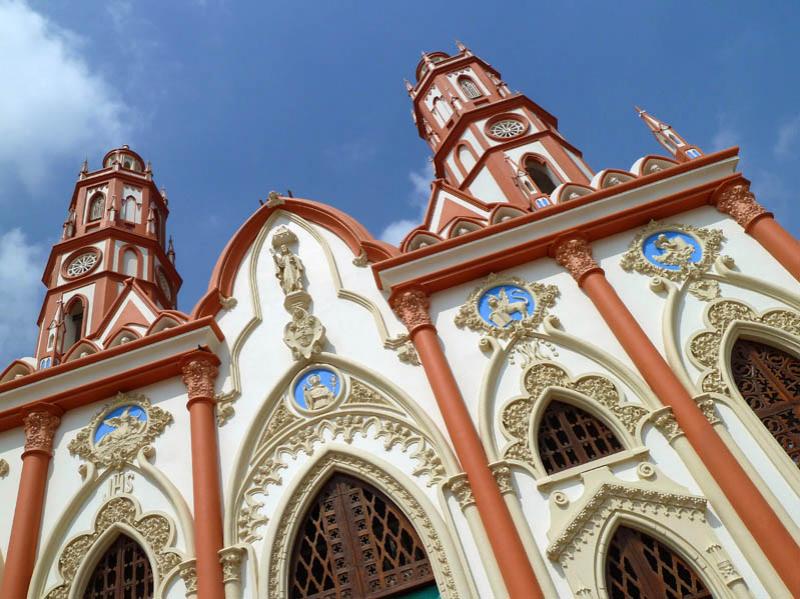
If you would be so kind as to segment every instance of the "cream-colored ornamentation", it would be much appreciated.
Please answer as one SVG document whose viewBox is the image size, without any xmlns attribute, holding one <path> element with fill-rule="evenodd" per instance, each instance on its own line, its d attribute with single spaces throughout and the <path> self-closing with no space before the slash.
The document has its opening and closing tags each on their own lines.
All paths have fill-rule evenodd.
<svg viewBox="0 0 800 599">
<path fill-rule="evenodd" d="M 358 267 L 365 267 L 369 265 L 369 260 L 366 251 L 362 248 L 358 256 L 352 259 L 352 264 Z"/>
<path fill-rule="evenodd" d="M 355 412 L 345 412 L 343 407 L 331 414 L 308 421 L 303 421 L 300 426 L 271 445 L 267 453 L 263 453 L 251 476 L 237 520 L 239 538 L 248 543 L 260 538 L 257 529 L 268 521 L 260 512 L 264 504 L 255 499 L 255 495 L 267 495 L 269 486 L 282 483 L 280 471 L 286 468 L 286 456 L 297 457 L 301 452 L 311 456 L 315 445 L 323 442 L 325 438 L 341 438 L 347 443 L 351 443 L 357 434 L 383 440 L 386 452 L 398 446 L 418 463 L 413 472 L 414 476 L 427 477 L 427 486 L 432 486 L 444 479 L 445 471 L 442 461 L 426 436 L 396 416 L 384 413 L 376 415 L 361 411 Z"/>
<path fill-rule="evenodd" d="M 348 398 L 344 403 L 345 405 L 360 404 L 368 404 L 388 406 L 393 406 L 383 395 L 371 387 L 357 380 L 353 379 L 351 385 L 350 393 Z"/>
<path fill-rule="evenodd" d="M 29 414 L 23 419 L 25 436 L 24 452 L 39 451 L 51 454 L 53 447 L 53 440 L 56 430 L 60 423 L 61 418 L 47 411 L 37 411 Z"/>
<path fill-rule="evenodd" d="M 643 407 L 636 404 L 625 403 L 621 392 L 611 380 L 600 375 L 592 374 L 572 379 L 565 369 L 553 362 L 539 362 L 528 367 L 523 373 L 522 386 L 527 395 L 514 398 L 507 403 L 501 412 L 501 423 L 504 433 L 511 442 L 504 451 L 505 458 L 518 460 L 534 466 L 535 462 L 530 431 L 531 419 L 536 402 L 549 387 L 560 387 L 574 391 L 605 407 L 614 415 L 630 434 L 634 433 L 639 422 L 649 412 Z"/>
<path fill-rule="evenodd" d="M 637 475 L 642 479 L 647 480 L 651 479 L 655 476 L 656 472 L 655 467 L 651 464 L 647 462 L 641 462 L 637 467 Z"/>
<path fill-rule="evenodd" d="M 475 504 L 475 499 L 468 479 L 466 473 L 461 473 L 450 478 L 445 485 L 451 492 L 455 498 L 459 506 L 462 511 L 468 507 Z"/>
<path fill-rule="evenodd" d="M 241 547 L 230 547 L 220 550 L 219 554 L 222 567 L 223 583 L 234 581 L 239 581 L 241 578 L 241 567 L 243 556 L 245 550 Z"/>
<path fill-rule="evenodd" d="M 650 417 L 650 420 L 657 429 L 671 442 L 676 438 L 684 434 L 674 415 L 671 407 L 665 407 L 653 412 Z"/>
<path fill-rule="evenodd" d="M 300 306 L 295 306 L 292 311 L 292 320 L 284 327 L 284 341 L 290 349 L 295 360 L 304 359 L 308 360 L 315 354 L 319 353 L 322 349 L 326 339 L 326 330 L 319 319 Z"/>
<path fill-rule="evenodd" d="M 536 362 L 554 360 L 559 354 L 554 344 L 546 340 L 536 337 L 523 337 L 513 344 L 509 358 L 510 362 L 519 366 L 524 369 Z"/>
<path fill-rule="evenodd" d="M 292 426 L 301 421 L 301 418 L 291 413 L 287 408 L 283 402 L 280 402 L 271 417 L 257 445 L 261 446 L 270 442 L 274 436 L 278 435 L 287 430 Z"/>
<path fill-rule="evenodd" d="M 233 296 L 227 297 L 220 293 L 219 294 L 219 302 L 223 309 L 230 310 L 236 307 L 238 303 L 237 299 Z"/>
<path fill-rule="evenodd" d="M 560 491 L 555 491 L 557 492 L 552 493 L 551 498 L 554 504 L 560 507 L 565 507 L 570 504 L 568 496 L 565 493 Z"/>
<path fill-rule="evenodd" d="M 285 199 L 281 196 L 275 191 L 270 191 L 267 198 L 266 205 L 269 208 L 274 208 L 281 205 L 285 204 Z"/>
<path fill-rule="evenodd" d="M 235 414 L 235 409 L 233 405 L 238 398 L 238 394 L 233 391 L 229 391 L 225 393 L 217 393 L 215 397 L 216 401 L 216 418 L 218 426 L 222 426 L 228 422 Z"/>
<path fill-rule="evenodd" d="M 453 322 L 460 328 L 466 327 L 471 330 L 485 333 L 498 338 L 507 338 L 513 335 L 535 330 L 547 313 L 548 309 L 552 307 L 559 292 L 556 286 L 531 282 L 526 282 L 517 277 L 491 274 L 477 287 L 472 291 L 467 300 L 460 308 Z M 481 315 L 481 305 L 485 298 L 485 315 Z"/>
<path fill-rule="evenodd" d="M 172 547 L 175 535 L 173 525 L 166 516 L 153 512 L 141 514 L 139 506 L 132 497 L 118 496 L 107 501 L 96 514 L 91 532 L 79 535 L 68 542 L 62 551 L 58 561 L 58 569 L 62 582 L 45 595 L 45 599 L 66 599 L 70 594 L 71 587 L 79 567 L 91 550 L 93 546 L 106 530 L 115 525 L 123 524 L 138 533 L 139 540 L 143 540 L 150 549 L 148 553 L 156 558 L 153 565 L 162 581 L 168 572 L 182 562 L 182 555 Z"/>
<path fill-rule="evenodd" d="M 10 467 L 8 463 L 5 459 L 0 459 L 0 478 L 4 478 L 8 475 L 10 471 Z"/>
<path fill-rule="evenodd" d="M 722 341 L 726 332 L 734 321 L 742 321 L 756 323 L 784 331 L 795 336 L 800 336 L 800 314 L 786 309 L 775 309 L 766 311 L 760 314 L 749 306 L 736 300 L 723 299 L 710 303 L 706 309 L 704 319 L 707 328 L 691 336 L 688 343 L 687 352 L 691 360 L 703 371 L 700 377 L 700 388 L 705 392 L 717 392 L 730 396 L 730 391 L 724 382 L 719 369 L 722 362 L 720 354 Z"/>
<path fill-rule="evenodd" d="M 698 407 L 710 424 L 714 425 L 721 422 L 716 412 L 714 405 L 714 400 L 706 395 L 703 395 L 693 398 Z"/>
<path fill-rule="evenodd" d="M 718 256 L 723 238 L 722 230 L 701 228 L 682 224 L 665 224 L 658 221 L 652 221 L 640 231 L 631 242 L 628 251 L 621 257 L 620 264 L 625 271 L 634 271 L 647 276 L 663 277 L 676 282 L 688 279 L 688 291 L 700 300 L 709 301 L 719 297 L 720 290 L 717 282 L 702 277 L 711 267 Z M 652 246 L 662 253 L 647 255 L 646 245 L 655 236 Z M 701 256 L 693 258 L 699 248 Z"/>
<path fill-rule="evenodd" d="M 512 482 L 512 472 L 510 466 L 504 462 L 497 462 L 490 465 L 490 469 L 499 489 L 501 494 L 513 493 L 514 490 Z"/>
<path fill-rule="evenodd" d="M 197 592 L 197 578 L 196 559 L 193 558 L 181 563 L 179 567 L 179 575 L 183 581 L 187 597 L 196 596 Z"/>
<path fill-rule="evenodd" d="M 735 567 L 729 559 L 725 555 L 720 544 L 714 543 L 707 547 L 705 551 L 709 555 L 711 560 L 716 564 L 717 569 L 723 578 L 727 581 L 740 578 L 740 575 Z"/>
<path fill-rule="evenodd" d="M 301 259 L 291 251 L 290 246 L 298 241 L 297 236 L 285 226 L 281 225 L 275 229 L 272 238 L 272 254 L 275 267 L 275 272 L 284 294 L 288 294 L 304 290 L 303 276 L 305 269 Z"/>
<path fill-rule="evenodd" d="M 141 394 L 132 394 L 118 393 L 114 400 L 99 411 L 87 426 L 80 430 L 77 435 L 68 445 L 69 452 L 95 464 L 100 468 L 106 467 L 118 469 L 133 461 L 140 449 L 149 447 L 173 420 L 172 415 L 158 407 L 152 405 L 149 399 Z M 102 426 L 111 429 L 96 441 L 98 429 Z M 114 416 L 108 415 L 122 407 L 122 412 Z M 134 413 L 145 413 L 144 421 Z"/>
<path fill-rule="evenodd" d="M 415 347 L 409 339 L 399 347 L 397 351 L 398 357 L 401 362 L 417 366 L 421 365 L 420 359 Z"/>
<path fill-rule="evenodd" d="M 378 487 L 396 502 L 410 519 L 422 541 L 431 564 L 442 598 L 455 599 L 460 596 L 451 566 L 455 560 L 454 556 L 449 556 L 433 522 L 415 497 L 404 487 L 378 467 L 355 456 L 334 454 L 322 458 L 305 477 L 294 493 L 293 500 L 288 503 L 286 511 L 281 516 L 270 551 L 267 596 L 276 599 L 285 599 L 287 595 L 288 568 L 292 539 L 290 534 L 293 523 L 299 519 L 305 506 L 304 500 L 311 497 L 319 487 L 319 482 L 333 469 L 342 468 L 355 473 Z"/>
</svg>

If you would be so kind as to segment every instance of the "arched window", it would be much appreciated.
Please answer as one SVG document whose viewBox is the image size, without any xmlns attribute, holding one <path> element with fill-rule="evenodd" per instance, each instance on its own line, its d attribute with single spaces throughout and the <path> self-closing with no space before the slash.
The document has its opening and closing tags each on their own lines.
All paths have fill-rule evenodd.
<svg viewBox="0 0 800 599">
<path fill-rule="evenodd" d="M 65 352 L 73 345 L 82 338 L 83 334 L 84 310 L 83 300 L 75 299 L 64 316 L 65 332 L 62 350 Z"/>
<path fill-rule="evenodd" d="M 127 196 L 123 201 L 121 216 L 123 220 L 131 222 L 135 222 L 136 218 L 136 199 L 132 196 Z"/>
<path fill-rule="evenodd" d="M 562 471 L 623 450 L 623 446 L 607 425 L 591 414 L 571 404 L 553 400 L 547 407 L 540 423 L 537 434 L 538 451 L 546 472 L 550 474 Z"/>
<path fill-rule="evenodd" d="M 94 221 L 102 219 L 104 209 L 105 199 L 103 193 L 96 193 L 91 198 L 89 206 L 89 214 L 88 221 Z"/>
<path fill-rule="evenodd" d="M 611 599 L 652 598 L 667 598 L 710 599 L 712 595 L 690 565 L 666 545 L 645 533 L 622 526 L 615 533 L 609 545 L 605 568 L 606 588 Z"/>
<path fill-rule="evenodd" d="M 143 548 L 134 540 L 124 534 L 120 535 L 99 560 L 88 582 L 83 594 L 83 599 L 152 599 L 154 595 L 154 579 L 152 567 Z"/>
<path fill-rule="evenodd" d="M 734 345 L 731 356 L 733 378 L 741 395 L 795 464 L 800 468 L 800 359 L 776 348 L 752 340 L 738 339 Z"/>
<path fill-rule="evenodd" d="M 459 85 L 465 96 L 469 99 L 473 99 L 481 97 L 483 95 L 480 90 L 476 84 L 471 78 L 465 76 L 461 76 L 458 81 Z"/>
<path fill-rule="evenodd" d="M 469 173 L 475 165 L 476 161 L 475 157 L 470 149 L 465 145 L 460 145 L 458 151 L 458 158 L 466 173 Z"/>
<path fill-rule="evenodd" d="M 544 194 L 551 194 L 557 186 L 556 179 L 550 171 L 547 165 L 529 156 L 525 162 L 525 170 L 539 191 Z"/>
<path fill-rule="evenodd" d="M 430 565 L 422 542 L 404 513 L 377 489 L 359 480 L 343 475 L 335 475 L 319 493 L 300 526 L 291 559 L 289 596 L 293 599 L 377 598 L 405 596 L 397 594 L 416 591 L 424 598 L 423 591 L 435 592 L 436 587 Z"/>
<path fill-rule="evenodd" d="M 139 262 L 138 257 L 134 251 L 128 248 L 123 254 L 122 259 L 122 270 L 124 274 L 133 277 L 138 277 L 138 270 Z"/>
</svg>

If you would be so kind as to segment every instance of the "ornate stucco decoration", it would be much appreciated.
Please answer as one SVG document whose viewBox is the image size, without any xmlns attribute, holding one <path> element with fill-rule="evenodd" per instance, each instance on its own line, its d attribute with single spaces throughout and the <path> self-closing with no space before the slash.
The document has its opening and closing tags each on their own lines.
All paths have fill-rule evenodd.
<svg viewBox="0 0 800 599">
<path fill-rule="evenodd" d="M 424 327 L 433 327 L 429 312 L 430 302 L 428 296 L 422 290 L 416 289 L 410 289 L 391 296 L 389 300 L 391 308 L 404 324 L 411 335 L 416 329 Z"/>
<path fill-rule="evenodd" d="M 501 409 L 501 426 L 505 435 L 511 442 L 503 452 L 504 458 L 518 460 L 535 468 L 536 461 L 533 454 L 531 420 L 536 403 L 549 388 L 559 388 L 574 391 L 603 407 L 633 435 L 639 422 L 649 412 L 643 406 L 624 402 L 622 393 L 612 381 L 605 377 L 597 374 L 591 374 L 572 379 L 564 368 L 552 362 L 540 362 L 527 367 L 522 373 L 522 389 L 526 394 L 512 399 Z"/>
<path fill-rule="evenodd" d="M 276 276 L 284 293 L 288 294 L 304 290 L 303 276 L 305 269 L 301 259 L 291 251 L 290 246 L 298 241 L 296 234 L 285 226 L 281 225 L 275 229 L 272 238 L 272 252 Z"/>
<path fill-rule="evenodd" d="M 292 319 L 284 328 L 284 341 L 290 349 L 295 360 L 303 358 L 308 359 L 321 351 L 325 342 L 325 336 L 326 330 L 318 318 L 311 314 L 303 307 L 296 305 L 291 312 Z"/>
<path fill-rule="evenodd" d="M 259 529 L 268 522 L 261 510 L 263 504 L 257 496 L 267 495 L 270 486 L 282 484 L 281 471 L 285 469 L 289 460 L 303 453 L 311 456 L 315 447 L 328 438 L 340 438 L 349 445 L 358 436 L 368 436 L 382 441 L 386 452 L 398 447 L 415 462 L 414 475 L 424 478 L 429 487 L 439 483 L 445 479 L 445 467 L 432 439 L 416 427 L 401 407 L 369 385 L 353 378 L 328 365 L 316 364 L 302 370 L 295 376 L 285 399 L 278 404 L 268 419 L 254 454 L 259 456 L 242 485 L 241 502 L 237 511 L 238 539 L 248 543 L 260 538 Z"/>
<path fill-rule="evenodd" d="M 652 221 L 641 230 L 632 241 L 627 252 L 623 255 L 620 264 L 625 271 L 634 271 L 645 275 L 665 278 L 677 282 L 689 279 L 688 291 L 698 299 L 709 301 L 719 296 L 720 290 L 717 282 L 700 276 L 709 270 L 718 256 L 723 238 L 722 231 L 717 229 L 707 229 L 681 224 L 666 224 L 656 221 Z"/>
<path fill-rule="evenodd" d="M 754 195 L 749 191 L 749 184 L 742 181 L 737 181 L 732 183 L 725 184 L 715 191 L 712 201 L 720 211 L 729 215 L 746 230 L 759 217 L 770 213 L 762 205 L 757 202 Z"/>
<path fill-rule="evenodd" d="M 289 556 L 291 552 L 292 526 L 302 514 L 306 501 L 314 495 L 320 483 L 332 469 L 344 469 L 362 477 L 382 490 L 400 506 L 414 525 L 426 549 L 442 598 L 454 599 L 460 597 L 451 564 L 456 562 L 454 555 L 449 555 L 444 541 L 430 517 L 414 495 L 385 472 L 371 463 L 352 455 L 331 454 L 322 459 L 307 473 L 302 482 L 295 490 L 286 510 L 282 515 L 273 540 L 269 556 L 268 585 L 267 595 L 272 598 L 280 599 L 288 596 L 287 588 Z"/>
<path fill-rule="evenodd" d="M 594 259 L 592 255 L 592 250 L 588 240 L 581 236 L 575 236 L 573 237 L 566 237 L 559 240 L 554 244 L 553 253 L 554 258 L 559 265 L 566 269 L 578 284 L 581 285 L 584 278 L 590 273 L 601 270 L 598 264 Z"/>
<path fill-rule="evenodd" d="M 184 584 L 187 599 L 197 596 L 197 576 L 196 559 L 192 558 L 183 562 L 179 565 L 179 574 Z"/>
<path fill-rule="evenodd" d="M 688 343 L 687 352 L 691 360 L 703 370 L 700 379 L 700 386 L 703 392 L 717 392 L 730 396 L 730 391 L 724 382 L 720 372 L 720 367 L 723 361 L 720 352 L 725 333 L 734 322 L 741 321 L 756 323 L 781 330 L 800 337 L 800 314 L 786 309 L 775 309 L 766 311 L 760 314 L 750 306 L 735 300 L 722 299 L 709 304 L 704 314 L 704 321 L 707 328 L 691 336 Z"/>
<path fill-rule="evenodd" d="M 471 330 L 485 333 L 498 338 L 507 338 L 514 334 L 535 329 L 546 315 L 549 308 L 554 305 L 559 290 L 554 286 L 524 281 L 518 277 L 492 274 L 473 290 L 465 303 L 460 308 L 455 318 L 455 324 L 460 328 L 466 327 Z"/>
<path fill-rule="evenodd" d="M 10 470 L 10 468 L 8 462 L 4 459 L 0 459 L 0 478 L 4 478 L 9 474 Z"/>
<path fill-rule="evenodd" d="M 225 548 L 219 551 L 220 560 L 223 572 L 223 583 L 241 580 L 241 565 L 246 551 L 243 547 L 237 546 Z"/>
<path fill-rule="evenodd" d="M 650 416 L 649 419 L 653 424 L 667 439 L 670 443 L 676 438 L 685 434 L 678 423 L 675 417 L 671 407 L 665 407 L 654 411 Z"/>
<path fill-rule="evenodd" d="M 64 548 L 58 560 L 58 569 L 62 582 L 45 595 L 45 599 L 67 599 L 70 595 L 71 587 L 80 566 L 105 531 L 114 526 L 122 526 L 136 533 L 135 538 L 146 545 L 155 562 L 152 566 L 157 570 L 159 581 L 164 581 L 167 573 L 181 563 L 183 558 L 179 552 L 173 548 L 175 534 L 173 525 L 167 517 L 159 513 L 153 512 L 142 514 L 138 505 L 132 497 L 124 496 L 116 496 L 107 501 L 100 509 L 95 516 L 91 532 L 79 535 L 68 542 Z"/>
<path fill-rule="evenodd" d="M 52 413 L 45 411 L 39 411 L 28 414 L 24 419 L 25 442 L 24 449 L 25 452 L 34 451 L 40 451 L 51 455 L 53 447 L 53 441 L 56 430 L 60 423 L 60 418 Z"/>
<path fill-rule="evenodd" d="M 475 499 L 468 479 L 466 473 L 460 473 L 450 478 L 444 485 L 453 495 L 462 511 L 470 506 L 475 505 Z"/>
<path fill-rule="evenodd" d="M 95 464 L 101 468 L 105 467 L 119 469 L 134 459 L 140 449 L 148 447 L 164 430 L 173 420 L 172 415 L 154 405 L 143 394 L 130 394 L 118 393 L 115 399 L 100 410 L 87 426 L 80 430 L 78 434 L 68 445 L 70 453 Z"/>
</svg>

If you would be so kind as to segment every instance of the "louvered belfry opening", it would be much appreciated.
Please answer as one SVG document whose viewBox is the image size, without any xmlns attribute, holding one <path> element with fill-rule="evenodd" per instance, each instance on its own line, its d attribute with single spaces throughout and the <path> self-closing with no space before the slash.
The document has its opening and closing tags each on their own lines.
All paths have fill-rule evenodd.
<svg viewBox="0 0 800 599">
<path fill-rule="evenodd" d="M 537 432 L 538 451 L 546 472 L 552 474 L 623 450 L 624 448 L 616 436 L 605 423 L 591 414 L 569 403 L 553 400 L 546 409 Z"/>
<path fill-rule="evenodd" d="M 83 599 L 152 599 L 154 595 L 154 578 L 152 569 L 144 549 L 134 540 L 124 534 L 120 534 L 113 544 L 108 548 L 97 564 L 90 578 L 83 595 Z"/>
<path fill-rule="evenodd" d="M 733 378 L 744 399 L 768 430 L 798 467 L 800 467 L 800 359 L 774 347 L 751 340 L 740 339 L 734 344 L 731 357 Z"/>
<path fill-rule="evenodd" d="M 352 477 L 336 474 L 319 493 L 301 525 L 294 545 L 290 575 L 290 595 L 293 599 L 308 598 L 312 599 L 369 598 L 396 597 L 407 591 L 435 586 L 432 570 L 423 545 L 413 526 L 399 508 L 377 489 Z"/>
<path fill-rule="evenodd" d="M 690 565 L 667 546 L 649 535 L 627 527 L 623 526 L 616 530 L 608 549 L 605 572 L 606 586 L 611 599 L 702 599 L 713 597 L 705 585 Z"/>
</svg>

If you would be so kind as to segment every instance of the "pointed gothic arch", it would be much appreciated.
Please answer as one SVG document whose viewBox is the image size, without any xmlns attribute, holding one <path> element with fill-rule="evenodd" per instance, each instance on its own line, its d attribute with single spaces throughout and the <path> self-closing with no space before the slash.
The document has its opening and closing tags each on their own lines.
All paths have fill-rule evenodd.
<svg viewBox="0 0 800 599">
<path fill-rule="evenodd" d="M 540 193 L 550 195 L 562 182 L 560 178 L 549 164 L 547 159 L 539 154 L 527 153 L 521 158 L 520 163 L 521 169 L 528 175 L 528 179 Z"/>
<path fill-rule="evenodd" d="M 394 595 L 401 592 L 418 592 L 435 587 L 435 581 L 427 554 L 415 528 L 402 511 L 389 497 L 362 479 L 335 471 L 312 501 L 296 534 L 289 570 L 289 596 L 293 599 L 363 596 L 377 599 Z"/>
<path fill-rule="evenodd" d="M 125 599 L 129 597 L 140 599 L 153 599 L 155 592 L 155 580 L 153 567 L 146 552 L 137 540 L 120 531 L 111 544 L 99 558 L 79 595 L 85 599 Z"/>
<path fill-rule="evenodd" d="M 91 222 L 102 219 L 105 206 L 105 195 L 101 192 L 97 192 L 92 195 L 88 205 L 86 222 Z"/>
<path fill-rule="evenodd" d="M 305 521 L 303 515 L 311 512 L 318 495 L 334 476 L 340 475 L 356 480 L 365 481 L 390 500 L 402 516 L 414 529 L 427 557 L 432 575 L 441 597 L 447 599 L 470 595 L 471 591 L 464 576 L 465 566 L 459 561 L 463 558 L 442 518 L 427 498 L 388 463 L 381 463 L 369 456 L 357 455 L 348 448 L 335 444 L 329 444 L 322 453 L 297 476 L 282 497 L 269 524 L 259 575 L 261 582 L 259 588 L 265 589 L 264 597 L 291 597 L 292 549 Z"/>
<path fill-rule="evenodd" d="M 739 337 L 732 345 L 730 356 L 731 377 L 740 395 L 795 465 L 800 469 L 800 358 L 794 354 L 761 340 Z"/>
</svg>

